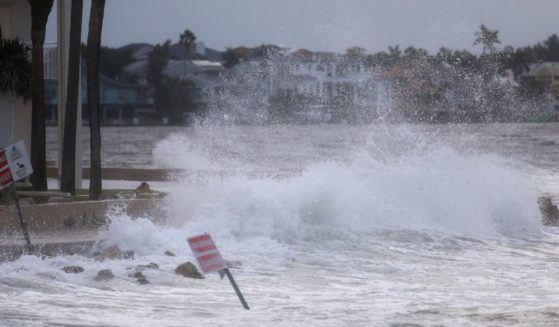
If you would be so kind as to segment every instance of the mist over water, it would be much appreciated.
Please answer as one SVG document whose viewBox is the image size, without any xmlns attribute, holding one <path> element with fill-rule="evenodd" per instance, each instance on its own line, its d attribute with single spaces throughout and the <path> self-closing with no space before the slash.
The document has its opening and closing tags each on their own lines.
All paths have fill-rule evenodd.
<svg viewBox="0 0 559 327">
<path fill-rule="evenodd" d="M 431 140 L 425 135 L 419 136 L 403 127 L 393 134 L 367 134 L 367 128 L 361 130 L 365 135 L 352 135 L 361 143 L 330 144 L 338 155 L 321 154 L 320 149 L 328 140 L 314 145 L 314 150 L 304 143 L 286 145 L 292 158 L 279 162 L 281 168 L 298 168 L 282 178 L 243 176 L 242 171 L 250 171 L 252 162 L 261 159 L 259 170 L 270 171 L 266 156 L 274 153 L 252 154 L 256 159 L 238 158 L 234 176 L 224 179 L 210 180 L 198 185 L 186 182 L 183 189 L 172 194 L 170 210 L 178 203 L 178 212 L 190 211 L 189 220 L 200 216 L 207 221 L 214 220 L 242 228 L 253 225 L 255 234 L 281 240 L 305 238 L 306 227 L 323 226 L 347 230 L 353 232 L 365 232 L 387 228 L 438 230 L 450 233 L 485 236 L 511 233 L 521 235 L 539 230 L 539 212 L 536 205 L 537 193 L 525 174 L 510 166 L 505 159 L 493 154 L 469 154 L 461 153 L 440 141 Z M 177 136 L 172 136 L 162 142 L 174 155 L 172 160 L 189 164 L 189 157 L 199 157 L 187 141 L 168 145 Z M 306 147 L 302 152 L 312 152 L 314 157 L 298 156 L 297 147 Z M 344 127 L 322 126 L 333 134 Z M 285 126 L 280 129 L 286 133 L 296 132 L 296 128 Z M 165 158 L 164 148 L 158 145 L 155 152 Z M 369 127 L 378 131 L 379 126 Z M 177 153 L 183 153 L 183 161 Z M 244 147 L 237 144 L 238 151 Z"/>
<path fill-rule="evenodd" d="M 534 169 L 527 159 L 515 155 L 526 145 L 508 136 L 496 142 L 484 131 L 481 138 L 464 126 L 425 128 L 416 126 L 372 124 L 363 126 L 341 125 L 300 126 L 294 125 L 213 127 L 205 125 L 171 135 L 155 147 L 156 156 L 173 158 L 165 164 L 176 168 L 191 169 L 228 170 L 230 174 L 197 179 L 177 176 L 180 185 L 168 197 L 166 207 L 170 217 L 167 228 L 152 227 L 148 221 L 121 220 L 109 228 L 110 240 L 148 256 L 169 249 L 180 252 L 186 235 L 210 232 L 228 260 L 241 260 L 244 266 L 237 274 L 259 313 L 252 317 L 255 325 L 268 324 L 313 325 L 323 319 L 329 324 L 351 323 L 358 325 L 383 324 L 387 322 L 439 323 L 446 325 L 507 323 L 522 325 L 546 325 L 558 309 L 548 304 L 555 299 L 556 280 L 548 274 L 558 240 L 553 230 L 542 228 L 536 200 L 540 193 L 534 182 Z M 497 135 L 519 134 L 520 126 L 508 126 Z M 142 242 L 124 237 L 129 229 L 142 236 Z M 489 142 L 480 146 L 480 138 Z"/>
<path fill-rule="evenodd" d="M 170 131 L 167 136 L 153 145 L 154 167 L 181 168 L 186 173 L 177 175 L 164 206 L 169 218 L 163 226 L 154 224 L 148 217 L 131 220 L 124 210 L 114 210 L 110 215 L 112 223 L 102 235 L 104 243 L 135 251 L 135 260 L 110 260 L 103 263 L 79 256 L 44 259 L 24 257 L 13 263 L 0 265 L 0 315 L 8 326 L 17 326 L 30 317 L 53 324 L 64 322 L 63 314 L 85 325 L 218 325 L 224 323 L 241 326 L 284 325 L 381 325 L 400 323 L 455 325 L 552 325 L 559 312 L 555 271 L 558 237 L 555 230 L 541 226 L 536 200 L 542 191 L 541 185 L 553 186 L 557 171 L 552 164 L 557 156 L 552 149 L 554 125 L 396 125 L 379 123 L 368 125 L 333 124 L 311 125 L 256 125 L 226 126 L 204 124 Z M 243 262 L 233 272 L 252 310 L 245 314 L 227 282 L 212 274 L 202 281 L 184 279 L 173 272 L 177 264 L 194 260 L 186 244 L 186 238 L 204 232 L 210 232 L 226 260 Z M 143 272 L 152 284 L 144 287 L 127 276 L 135 265 L 156 262 L 161 269 Z M 117 277 L 108 283 L 92 281 L 97 271 L 109 267 Z M 67 264 L 81 264 L 87 271 L 79 275 L 64 274 L 60 269 Z M 177 258 L 162 255 L 167 249 L 177 254 Z M 75 313 L 69 303 L 81 309 L 82 314 Z"/>
<path fill-rule="evenodd" d="M 556 125 L 423 125 L 403 124 L 384 82 L 364 78 L 351 106 L 319 99 L 294 98 L 289 94 L 281 94 L 274 106 L 263 110 L 267 86 L 258 82 L 272 70 L 278 84 L 294 83 L 281 73 L 283 61 L 270 67 L 252 66 L 226 77 L 232 88 L 215 95 L 210 117 L 186 128 L 126 131 L 130 149 L 141 145 L 150 150 L 123 160 L 150 162 L 149 167 L 178 169 L 164 205 L 168 221 L 156 226 L 151 216 L 133 219 L 118 207 L 108 213 L 111 223 L 101 234 L 102 243 L 134 251 L 135 259 L 99 261 L 80 256 L 41 259 L 25 256 L 15 262 L 0 264 L 0 326 L 80 324 L 87 326 L 180 326 L 189 325 L 282 326 L 365 326 L 406 324 L 462 326 L 479 325 L 553 326 L 559 316 L 559 278 L 557 272 L 559 237 L 555 229 L 541 226 L 537 200 L 543 191 L 555 190 L 557 183 Z M 210 233 L 226 259 L 243 263 L 233 272 L 253 310 L 243 312 L 227 282 L 210 273 L 205 280 L 189 280 L 173 273 L 176 265 L 193 260 L 185 238 L 204 232 Z M 157 263 L 161 269 L 143 272 L 152 284 L 139 286 L 129 275 L 138 264 Z M 113 281 L 94 282 L 96 271 L 110 268 L 117 276 Z M 65 274 L 60 269 L 69 264 L 83 266 L 87 271 L 78 275 Z M 163 255 L 167 249 L 177 254 L 176 258 Z M 153 135 L 159 139 L 147 147 Z"/>
</svg>

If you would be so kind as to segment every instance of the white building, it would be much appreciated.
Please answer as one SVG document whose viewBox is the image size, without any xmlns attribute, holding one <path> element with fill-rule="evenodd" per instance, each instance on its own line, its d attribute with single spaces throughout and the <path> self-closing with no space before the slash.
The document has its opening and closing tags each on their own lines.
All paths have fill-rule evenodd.
<svg viewBox="0 0 559 327">
<path fill-rule="evenodd" d="M 266 88 L 265 95 L 269 97 L 279 92 L 289 92 L 313 98 L 323 104 L 329 103 L 335 98 L 363 107 L 378 107 L 378 103 L 387 101 L 389 91 L 382 79 L 373 72 L 368 70 L 362 61 L 351 59 L 344 55 L 332 53 L 314 52 L 302 49 L 288 54 L 277 53 L 264 57 L 251 57 L 235 66 L 231 74 L 238 81 L 252 80 L 251 90 Z M 224 83 L 230 85 L 230 80 Z"/>
<path fill-rule="evenodd" d="M 71 0 L 56 0 L 52 11 L 56 10 L 57 22 L 56 21 L 58 41 L 56 45 L 52 44 L 45 45 L 45 72 L 47 77 L 56 75 L 58 82 L 58 99 L 66 99 L 68 58 L 69 48 L 69 35 Z M 10 95 L 0 95 L 0 146 L 12 143 L 20 139 L 24 141 L 29 151 L 31 147 L 31 101 L 25 102 Z M 17 38 L 31 46 L 31 9 L 28 0 L 0 0 L 0 25 L 4 38 Z M 82 158 L 81 139 L 81 124 L 77 124 L 76 158 Z M 82 160 L 76 160 L 76 187 L 81 188 L 82 166 Z M 59 119 L 59 149 L 62 149 L 63 119 Z M 59 101 L 58 108 L 58 117 L 64 117 L 65 109 L 65 101 Z M 78 121 L 81 121 L 81 105 L 78 105 Z"/>
<path fill-rule="evenodd" d="M 30 149 L 31 141 L 31 101 L 24 102 L 23 100 L 9 95 L 0 95 L 0 147 L 9 144 L 21 139 L 25 142 L 27 148 Z M 16 38 L 28 44 L 31 44 L 31 16 L 30 7 L 28 1 L 0 0 L 0 26 L 2 29 L 2 37 L 11 39 Z"/>
</svg>

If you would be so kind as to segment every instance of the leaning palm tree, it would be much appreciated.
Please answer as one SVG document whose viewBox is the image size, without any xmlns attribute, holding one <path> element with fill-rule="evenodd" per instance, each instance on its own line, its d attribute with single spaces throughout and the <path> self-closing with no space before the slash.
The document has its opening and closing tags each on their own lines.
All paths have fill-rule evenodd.
<svg viewBox="0 0 559 327">
<path fill-rule="evenodd" d="M 32 52 L 32 117 L 31 140 L 31 160 L 33 172 L 30 178 L 32 185 L 35 190 L 47 190 L 46 161 L 46 137 L 44 87 L 44 74 L 43 49 L 46 31 L 46 25 L 54 0 L 28 0 L 31 7 L 31 24 Z"/>
<path fill-rule="evenodd" d="M 75 172 L 76 150 L 76 137 L 77 117 L 78 103 L 80 68 L 80 52 L 81 34 L 82 16 L 83 0 L 73 0 L 71 6 L 70 32 L 68 65 L 67 92 L 64 120 L 61 179 L 61 191 L 70 193 L 75 196 Z"/>
<path fill-rule="evenodd" d="M 102 192 L 101 152 L 100 111 L 99 104 L 100 100 L 99 91 L 99 73 L 100 53 L 102 26 L 104 14 L 105 0 L 92 0 L 91 6 L 87 44 L 87 53 L 86 60 L 88 69 L 87 72 L 87 92 L 90 132 L 91 168 L 89 190 L 89 198 L 92 200 L 98 200 Z"/>
</svg>

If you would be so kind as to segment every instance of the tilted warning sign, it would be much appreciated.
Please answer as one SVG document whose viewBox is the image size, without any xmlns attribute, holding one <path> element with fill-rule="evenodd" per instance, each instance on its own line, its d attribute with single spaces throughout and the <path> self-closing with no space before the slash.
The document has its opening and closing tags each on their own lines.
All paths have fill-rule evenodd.
<svg viewBox="0 0 559 327">
<path fill-rule="evenodd" d="M 206 273 L 217 271 L 227 268 L 227 265 L 225 261 L 222 257 L 217 248 L 210 235 L 208 234 L 203 234 L 189 238 L 188 237 L 188 242 L 192 251 L 198 262 L 203 272 Z"/>
<path fill-rule="evenodd" d="M 14 182 L 22 179 L 32 174 L 33 170 L 23 141 L 17 141 L 19 142 L 0 148 L 0 190 L 10 185 Z"/>
<path fill-rule="evenodd" d="M 240 301 L 244 308 L 248 310 L 250 309 L 233 277 L 232 273 L 229 270 L 227 264 L 219 252 L 210 235 L 208 233 L 196 236 L 187 239 L 190 247 L 200 266 L 203 272 L 207 273 L 215 271 L 219 271 L 221 277 L 227 276 Z"/>
</svg>

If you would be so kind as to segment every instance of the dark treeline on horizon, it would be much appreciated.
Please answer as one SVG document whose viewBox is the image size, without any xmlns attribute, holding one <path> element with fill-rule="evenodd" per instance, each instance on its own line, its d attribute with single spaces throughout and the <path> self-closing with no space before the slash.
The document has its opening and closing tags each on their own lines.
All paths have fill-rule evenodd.
<svg viewBox="0 0 559 327">
<path fill-rule="evenodd" d="M 369 67 L 389 67 L 408 60 L 427 59 L 464 67 L 474 67 L 478 59 L 487 59 L 488 54 L 501 65 L 501 69 L 506 68 L 511 69 L 516 75 L 528 70 L 527 64 L 541 62 L 559 62 L 559 38 L 558 34 L 553 34 L 545 40 L 531 45 L 520 47 L 505 46 L 501 49 L 497 49 L 496 45 L 501 43 L 497 38 L 493 40 L 487 39 L 482 35 L 478 36 L 479 42 L 474 41 L 474 45 L 481 44 L 485 49 L 479 56 L 465 49 L 451 49 L 443 46 L 434 54 L 423 48 L 411 46 L 403 47 L 398 44 L 391 46 L 385 51 L 376 52 L 368 55 L 365 49 L 360 46 L 351 47 L 346 50 L 346 56 L 363 59 Z M 131 50 L 104 46 L 101 49 L 101 73 L 109 78 L 118 79 L 123 77 L 122 68 L 134 61 Z M 260 52 L 262 56 L 266 52 L 257 50 L 261 48 L 280 47 L 272 45 L 263 45 L 253 48 L 247 48 L 243 46 L 229 47 L 224 51 L 222 59 L 225 67 L 230 68 L 241 61 L 247 50 L 253 50 L 252 54 Z M 486 32 L 498 33 L 498 31 L 492 31 L 482 25 Z M 181 59 L 183 58 L 169 56 L 173 59 Z M 164 46 L 165 42 L 155 45 Z"/>
</svg>

